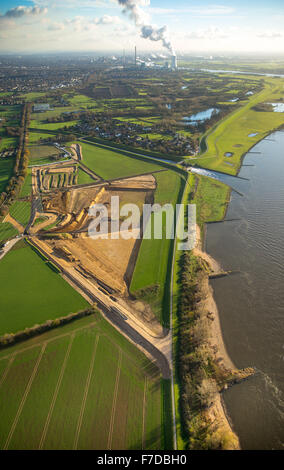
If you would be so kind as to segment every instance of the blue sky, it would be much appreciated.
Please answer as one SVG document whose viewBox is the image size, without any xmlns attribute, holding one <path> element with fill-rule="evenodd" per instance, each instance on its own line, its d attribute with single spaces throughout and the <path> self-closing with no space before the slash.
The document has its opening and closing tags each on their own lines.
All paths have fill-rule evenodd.
<svg viewBox="0 0 284 470">
<path fill-rule="evenodd" d="M 135 44 L 142 50 L 156 51 L 165 49 L 161 41 L 141 38 L 141 24 L 135 25 L 134 21 L 122 12 L 122 8 L 117 0 L 0 0 L 0 51 L 57 51 L 73 50 L 108 51 L 126 49 Z M 128 0 L 138 5 L 139 11 L 143 13 L 143 24 L 153 25 L 154 31 L 167 24 L 167 32 L 162 33 L 178 52 L 218 51 L 240 52 L 284 52 L 284 0 L 278 0 Z M 157 38 L 155 31 L 151 38 Z"/>
</svg>

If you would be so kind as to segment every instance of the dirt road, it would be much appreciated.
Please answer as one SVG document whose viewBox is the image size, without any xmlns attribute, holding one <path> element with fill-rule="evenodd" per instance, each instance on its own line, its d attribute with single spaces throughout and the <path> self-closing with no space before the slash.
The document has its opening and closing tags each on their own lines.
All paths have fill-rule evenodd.
<svg viewBox="0 0 284 470">
<path fill-rule="evenodd" d="M 15 238 L 7 242 L 6 241 L 6 246 L 1 249 L 0 260 L 12 249 L 12 247 L 22 238 L 20 237 L 16 238 Z"/>
<path fill-rule="evenodd" d="M 119 298 L 115 301 L 107 294 L 106 294 L 72 267 L 68 268 L 59 264 L 57 259 L 53 257 L 48 248 L 42 241 L 35 238 L 29 240 L 36 245 L 39 250 L 61 269 L 63 278 L 74 288 L 84 296 L 91 304 L 96 303 L 105 318 L 118 330 L 141 350 L 145 353 L 148 358 L 155 362 L 160 369 L 164 378 L 170 378 L 172 366 L 171 349 L 171 334 L 167 331 L 164 337 L 155 335 L 146 324 L 135 317 L 132 312 L 119 302 Z"/>
</svg>

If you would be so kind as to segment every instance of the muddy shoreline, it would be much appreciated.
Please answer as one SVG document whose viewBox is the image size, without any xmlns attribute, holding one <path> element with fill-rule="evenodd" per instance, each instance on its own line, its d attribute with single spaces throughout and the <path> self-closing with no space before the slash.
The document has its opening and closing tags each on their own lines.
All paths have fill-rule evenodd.
<svg viewBox="0 0 284 470">
<path fill-rule="evenodd" d="M 228 353 L 224 342 L 219 313 L 214 297 L 213 289 L 210 284 L 210 275 L 218 275 L 224 272 L 221 265 L 211 256 L 204 250 L 201 235 L 200 227 L 197 225 L 197 243 L 196 247 L 193 251 L 194 256 L 198 257 L 207 268 L 203 279 L 201 283 L 199 292 L 201 296 L 201 300 L 199 303 L 198 309 L 202 315 L 206 314 L 210 324 L 208 330 L 208 344 L 215 362 L 228 379 L 224 385 L 220 388 L 220 384 L 217 384 L 216 391 L 210 407 L 208 410 L 208 418 L 217 426 L 220 431 L 233 434 L 234 438 L 234 444 L 232 448 L 235 450 L 241 450 L 239 439 L 234 431 L 231 420 L 225 406 L 222 395 L 223 390 L 234 384 L 246 379 L 255 373 L 251 368 L 240 370 L 235 366 Z"/>
</svg>

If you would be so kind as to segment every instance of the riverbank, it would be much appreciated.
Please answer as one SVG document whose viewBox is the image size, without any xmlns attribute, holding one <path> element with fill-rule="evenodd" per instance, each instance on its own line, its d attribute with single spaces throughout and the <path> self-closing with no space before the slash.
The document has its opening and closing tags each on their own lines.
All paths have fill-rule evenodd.
<svg viewBox="0 0 284 470">
<path fill-rule="evenodd" d="M 227 391 L 223 395 L 226 409 L 240 440 L 242 449 L 283 449 L 283 314 L 284 296 L 281 282 L 284 267 L 283 232 L 283 149 L 284 133 L 278 131 L 270 138 L 259 143 L 254 152 L 247 155 L 245 162 L 254 167 L 242 169 L 241 175 L 249 178 L 251 182 L 237 183 L 237 188 L 243 192 L 244 198 L 233 195 L 229 208 L 227 219 L 237 221 L 233 223 L 207 225 L 206 250 L 226 268 L 235 270 L 240 274 L 219 280 L 212 280 L 212 285 L 222 324 L 224 336 L 230 356 L 234 363 L 242 367 L 249 364 L 256 368 L 257 374 L 249 381 Z"/>
<path fill-rule="evenodd" d="M 199 259 L 203 267 L 203 272 L 199 277 L 198 290 L 197 295 L 199 299 L 196 306 L 197 315 L 202 319 L 206 318 L 208 327 L 205 340 L 210 351 L 214 365 L 214 369 L 213 379 L 216 383 L 212 387 L 212 392 L 211 403 L 206 413 L 208 417 L 215 429 L 215 439 L 219 439 L 222 444 L 222 448 L 236 450 L 240 449 L 240 445 L 238 437 L 234 431 L 223 402 L 222 395 L 222 391 L 230 386 L 243 380 L 254 374 L 254 370 L 250 368 L 239 370 L 232 361 L 227 351 L 224 341 L 221 326 L 218 308 L 214 298 L 213 290 L 210 285 L 209 276 L 224 273 L 221 265 L 211 256 L 202 249 L 202 241 L 200 227 L 197 224 L 197 244 L 192 254 Z M 205 319 L 202 323 L 205 324 Z"/>
<path fill-rule="evenodd" d="M 283 113 L 272 112 L 263 112 L 256 109 L 256 106 L 262 103 L 277 102 L 281 102 L 282 96 L 280 91 L 283 85 L 283 78 L 276 79 L 267 77 L 264 82 L 264 86 L 262 90 L 254 95 L 235 110 L 220 121 L 203 135 L 201 142 L 201 152 L 198 158 L 193 160 L 197 163 L 200 161 L 201 167 L 233 175 L 238 175 L 244 158 L 252 148 L 269 135 L 279 129 L 283 126 Z M 227 154 L 231 154 L 230 158 L 226 157 Z M 254 137 L 249 136 L 254 133 Z M 189 157 L 188 162 L 192 161 Z"/>
<path fill-rule="evenodd" d="M 223 338 L 219 314 L 216 302 L 215 301 L 212 287 L 210 286 L 209 277 L 209 270 L 208 274 L 204 280 L 203 285 L 200 286 L 202 294 L 202 299 L 200 303 L 200 307 L 202 310 L 210 312 L 210 318 L 212 319 L 211 332 L 212 332 L 210 340 L 213 350 L 218 349 L 218 355 L 215 360 L 222 364 L 225 369 L 231 370 L 235 370 L 236 368 L 231 359 L 226 349 Z M 193 251 L 194 256 L 203 259 L 209 268 L 211 275 L 219 275 L 224 271 L 219 263 L 211 256 L 203 250 L 202 245 L 201 231 L 199 226 L 196 224 L 197 236 L 197 243 L 195 248 Z"/>
</svg>

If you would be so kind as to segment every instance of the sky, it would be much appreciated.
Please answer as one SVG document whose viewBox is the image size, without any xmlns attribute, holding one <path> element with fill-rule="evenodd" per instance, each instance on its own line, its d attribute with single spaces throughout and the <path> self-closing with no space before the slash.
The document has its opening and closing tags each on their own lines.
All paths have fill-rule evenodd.
<svg viewBox="0 0 284 470">
<path fill-rule="evenodd" d="M 140 51 L 162 51 L 170 53 L 170 45 L 177 53 L 220 52 L 237 53 L 241 52 L 276 53 L 284 53 L 284 0 L 128 0 L 0 0 L 0 52 L 34 52 L 73 51 L 116 52 L 133 49 L 135 43 Z M 132 10 L 125 13 L 120 3 L 132 4 Z M 136 25 L 133 16 L 133 6 L 138 7 L 138 21 L 136 16 Z M 158 40 L 162 36 L 165 41 Z M 142 30 L 144 37 L 140 37 Z"/>
</svg>

